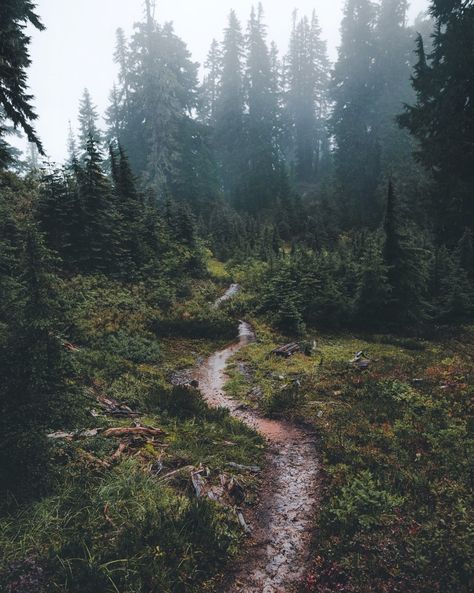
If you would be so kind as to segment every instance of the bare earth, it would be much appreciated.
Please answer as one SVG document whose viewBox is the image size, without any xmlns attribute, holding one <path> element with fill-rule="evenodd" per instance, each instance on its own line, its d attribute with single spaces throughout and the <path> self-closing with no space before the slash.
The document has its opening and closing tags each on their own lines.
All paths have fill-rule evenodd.
<svg viewBox="0 0 474 593">
<path fill-rule="evenodd" d="M 232 415 L 258 431 L 267 439 L 269 445 L 265 473 L 260 496 L 260 501 L 251 517 L 245 517 L 252 530 L 248 550 L 236 567 L 225 589 L 225 593 L 289 593 L 294 585 L 301 582 L 309 562 L 310 542 L 318 501 L 319 477 L 319 462 L 313 437 L 307 432 L 288 423 L 261 418 L 256 411 L 242 408 L 240 403 L 227 396 L 223 390 L 226 380 L 225 369 L 230 357 L 254 340 L 254 333 L 248 324 L 241 322 L 239 328 L 240 338 L 238 342 L 211 356 L 200 369 L 198 378 L 202 395 L 211 406 L 228 408 Z"/>
</svg>

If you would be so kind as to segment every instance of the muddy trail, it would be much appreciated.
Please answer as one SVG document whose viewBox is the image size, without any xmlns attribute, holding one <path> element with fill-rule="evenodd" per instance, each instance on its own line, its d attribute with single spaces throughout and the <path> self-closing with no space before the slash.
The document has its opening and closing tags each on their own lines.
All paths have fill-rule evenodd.
<svg viewBox="0 0 474 593">
<path fill-rule="evenodd" d="M 256 430 L 267 440 L 268 446 L 265 471 L 258 505 L 245 518 L 251 529 L 249 545 L 245 553 L 233 571 L 222 593 L 289 593 L 303 578 L 309 563 L 310 543 L 318 499 L 318 484 L 319 464 L 314 439 L 309 432 L 283 421 L 269 420 L 226 395 L 224 388 L 226 381 L 225 369 L 230 358 L 256 338 L 248 323 L 241 322 L 239 328 L 239 341 L 214 354 L 200 368 L 198 378 L 202 395 L 211 406 L 228 408 L 232 415 Z"/>
</svg>

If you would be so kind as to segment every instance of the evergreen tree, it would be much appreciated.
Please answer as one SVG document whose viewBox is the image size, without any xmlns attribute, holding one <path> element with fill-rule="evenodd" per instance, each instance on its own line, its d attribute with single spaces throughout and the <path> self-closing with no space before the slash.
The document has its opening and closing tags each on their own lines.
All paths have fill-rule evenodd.
<svg viewBox="0 0 474 593">
<path fill-rule="evenodd" d="M 318 180 L 323 153 L 328 147 L 328 134 L 326 128 L 326 120 L 328 112 L 329 61 L 327 55 L 326 43 L 321 39 L 321 31 L 315 11 L 310 22 L 306 16 L 299 20 L 295 11 L 289 53 L 287 59 L 287 107 L 290 119 L 292 143 L 290 158 L 294 165 L 297 180 L 308 183 Z"/>
<path fill-rule="evenodd" d="M 361 256 L 358 260 L 358 279 L 354 324 L 364 327 L 379 326 L 384 323 L 388 305 L 391 299 L 391 288 L 389 284 L 389 269 L 384 259 L 383 246 L 383 234 L 377 233 L 367 239 Z"/>
<path fill-rule="evenodd" d="M 206 71 L 200 93 L 201 97 L 200 106 L 200 116 L 203 121 L 211 125 L 214 124 L 216 116 L 216 106 L 219 90 L 221 71 L 221 49 L 216 39 L 213 39 L 205 64 L 204 64 Z"/>
<path fill-rule="evenodd" d="M 19 499 L 35 496 L 45 487 L 48 479 L 48 445 L 46 437 L 46 429 L 64 428 L 71 419 L 72 410 L 81 408 L 72 383 L 73 371 L 69 357 L 62 345 L 59 336 L 61 324 L 61 305 L 58 293 L 58 282 L 53 273 L 51 256 L 45 248 L 39 232 L 32 225 L 27 228 L 24 245 L 22 266 L 23 272 L 20 278 L 21 286 L 18 296 L 20 302 L 18 314 L 14 319 L 6 343 L 0 346 L 0 366 L 2 378 L 0 389 L 0 422 L 1 426 L 0 463 L 3 477 L 1 487 L 3 494 L 13 494 Z"/>
<path fill-rule="evenodd" d="M 65 270 L 76 270 L 78 262 L 78 246 L 81 241 L 81 206 L 78 202 L 78 195 L 74 179 L 69 171 L 52 169 L 43 175 L 36 212 L 40 227 L 48 247 L 60 256 Z"/>
<path fill-rule="evenodd" d="M 445 246 L 441 246 L 436 252 L 434 257 L 433 284 L 431 292 L 434 303 L 434 313 L 437 319 L 445 322 L 449 321 L 467 319 L 472 310 L 474 304 L 473 297 L 472 286 L 469 281 L 466 271 L 462 268 L 460 260 L 459 253 L 451 253 L 449 249 Z"/>
<path fill-rule="evenodd" d="M 5 118 L 11 121 L 15 127 L 21 127 L 25 133 L 29 141 L 36 144 L 41 154 L 43 154 L 42 146 L 33 128 L 32 123 L 37 117 L 31 104 L 32 97 L 28 93 L 26 71 L 31 62 L 29 54 L 29 47 L 30 39 L 25 30 L 26 26 L 30 25 L 41 31 L 44 27 L 35 12 L 36 3 L 31 0 L 12 0 L 0 3 L 0 108 L 4 113 Z M 8 149 L 3 139 L 6 133 L 6 126 L 0 118 L 0 167 L 4 165 L 9 159 Z"/>
<path fill-rule="evenodd" d="M 119 67 L 119 79 L 118 100 L 120 104 L 122 102 L 127 113 L 130 108 L 130 86 L 131 82 L 130 59 L 130 54 L 128 44 L 123 29 L 119 28 L 116 32 L 116 46 L 114 56 L 114 61 Z"/>
<path fill-rule="evenodd" d="M 392 181 L 389 184 L 385 221 L 384 223 L 385 239 L 384 258 L 388 271 L 388 280 L 391 292 L 391 297 L 387 312 L 387 320 L 401 324 L 416 323 L 427 319 L 431 312 L 428 300 L 428 290 L 431 263 L 430 259 L 431 247 L 425 244 L 423 235 L 419 229 L 410 228 L 408 221 L 402 217 L 400 208 Z"/>
<path fill-rule="evenodd" d="M 369 0 L 347 0 L 341 30 L 342 39 L 337 63 L 334 70 L 332 92 L 334 107 L 331 121 L 336 143 L 335 159 L 337 178 L 341 188 L 343 200 L 348 209 L 349 222 L 361 225 L 376 220 L 375 192 L 379 182 L 380 168 L 380 147 L 376 122 L 377 84 L 375 68 L 375 23 L 376 11 L 374 3 Z"/>
<path fill-rule="evenodd" d="M 102 139 L 102 135 L 99 129 L 98 124 L 99 115 L 98 114 L 97 109 L 92 100 L 92 98 L 88 89 L 84 89 L 80 103 L 78 120 L 79 124 L 79 135 L 78 139 L 81 150 L 85 150 L 91 137 L 96 145 L 100 145 Z"/>
<path fill-rule="evenodd" d="M 190 55 L 185 44 L 175 35 L 171 23 L 161 26 L 152 18 L 150 9 L 147 13 L 147 22 L 138 24 L 127 55 L 126 69 L 134 74 L 128 78 L 128 107 L 126 96 L 121 142 L 129 155 L 134 171 L 142 177 L 147 184 L 163 192 L 178 173 L 176 165 L 183 147 L 180 141 L 180 125 L 183 120 L 190 117 L 190 113 L 197 105 L 197 65 L 190 60 Z"/>
<path fill-rule="evenodd" d="M 68 131 L 67 148 L 68 156 L 67 165 L 72 166 L 74 162 L 78 160 L 77 148 L 77 144 L 75 136 L 72 127 L 71 121 L 69 121 L 68 126 Z"/>
<path fill-rule="evenodd" d="M 114 141 L 120 142 L 123 126 L 123 106 L 121 103 L 120 95 L 116 85 L 114 84 L 109 96 L 109 105 L 106 112 L 107 136 L 109 141 L 116 140 Z"/>
<path fill-rule="evenodd" d="M 242 59 L 244 50 L 244 41 L 240 24 L 234 11 L 230 12 L 228 27 L 225 32 L 222 54 L 222 73 L 219 94 L 216 104 L 216 115 L 214 141 L 216 151 L 219 161 L 221 176 L 224 188 L 229 195 L 236 198 L 242 178 L 242 173 L 245 169 L 243 154 L 245 149 L 243 71 Z"/>
<path fill-rule="evenodd" d="M 261 3 L 257 12 L 252 9 L 246 42 L 247 52 L 245 79 L 245 93 L 248 113 L 245 119 L 246 143 L 246 154 L 247 170 L 241 173 L 245 178 L 244 190 L 240 200 L 240 205 L 253 212 L 274 206 L 278 190 L 278 174 L 280 167 L 278 148 L 274 143 L 276 129 L 278 125 L 277 120 L 278 101 L 275 89 L 269 51 L 266 42 L 266 33 L 263 21 L 263 11 Z"/>
<path fill-rule="evenodd" d="M 474 81 L 472 75 L 474 68 L 474 4 L 469 0 L 432 0 L 430 11 L 436 23 L 432 52 L 427 56 L 422 38 L 418 38 L 417 47 L 418 60 L 413 77 L 413 85 L 417 95 L 416 105 L 406 107 L 405 113 L 399 119 L 400 123 L 409 129 L 419 142 L 418 158 L 434 177 L 438 184 L 438 191 L 434 193 L 437 230 L 440 241 L 446 240 L 452 244 L 459 239 L 466 224 L 472 229 L 474 225 L 474 202 L 472 198 L 474 187 L 474 147 L 472 141 L 474 130 L 474 107 L 472 99 L 474 92 Z"/>
<path fill-rule="evenodd" d="M 81 238 L 77 245 L 80 256 L 80 269 L 87 272 L 100 272 L 112 274 L 119 274 L 128 264 L 120 238 L 121 224 L 120 215 L 116 207 L 111 185 L 102 168 L 102 158 L 100 154 L 94 137 L 90 135 L 87 145 L 83 166 L 76 168 L 78 198 L 77 204 L 80 208 L 79 216 L 81 231 Z"/>
<path fill-rule="evenodd" d="M 119 216 L 121 249 L 133 265 L 125 269 L 126 261 L 121 263 L 127 278 L 136 276 L 147 262 L 148 258 L 148 252 L 145 239 L 145 226 L 144 222 L 145 206 L 143 196 L 137 191 L 137 183 L 132 171 L 126 154 L 120 143 L 116 150 L 110 145 L 110 157 L 116 205 Z"/>
<path fill-rule="evenodd" d="M 409 134 L 397 125 L 396 118 L 404 104 L 412 102 L 414 97 L 410 82 L 410 75 L 413 51 L 413 39 L 412 30 L 407 27 L 408 0 L 382 0 L 375 30 L 377 99 L 375 116 L 377 120 L 376 127 L 379 139 L 381 151 L 381 166 L 384 171 L 392 174 L 397 170 L 403 172 L 400 176 L 406 179 L 408 170 L 412 162 L 413 144 Z"/>
</svg>

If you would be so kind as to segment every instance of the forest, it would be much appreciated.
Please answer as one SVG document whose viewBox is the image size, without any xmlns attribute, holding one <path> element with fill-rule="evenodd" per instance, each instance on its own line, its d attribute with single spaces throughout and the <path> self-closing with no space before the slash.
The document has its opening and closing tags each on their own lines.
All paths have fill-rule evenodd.
<svg viewBox="0 0 474 593">
<path fill-rule="evenodd" d="M 160 22 L 160 7 L 147 0 L 130 36 L 118 28 L 113 54 L 117 75 L 104 114 L 96 107 L 93 88 L 84 88 L 76 119 L 64 132 L 64 161 L 53 164 L 35 127 L 39 116 L 27 77 L 32 63 L 31 32 L 46 29 L 39 0 L 0 0 L 0 591 L 21 593 L 467 593 L 474 588 L 474 514 L 472 480 L 474 436 L 474 0 L 429 0 L 429 10 L 410 21 L 408 0 L 345 0 L 336 60 L 331 60 L 316 3 L 311 15 L 294 9 L 285 48 L 271 42 L 266 20 L 273 3 L 257 4 L 243 23 L 232 9 L 203 64 L 198 64 L 170 22 Z M 29 146 L 22 153 L 14 140 L 20 132 Z"/>
</svg>

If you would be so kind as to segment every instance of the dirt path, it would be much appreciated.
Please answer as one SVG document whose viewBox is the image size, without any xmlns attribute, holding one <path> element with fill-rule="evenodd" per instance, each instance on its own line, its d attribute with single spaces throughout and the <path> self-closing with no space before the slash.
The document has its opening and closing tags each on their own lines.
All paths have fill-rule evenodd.
<svg viewBox="0 0 474 593">
<path fill-rule="evenodd" d="M 318 480 L 319 466 L 314 442 L 310 434 L 288 423 L 270 420 L 260 417 L 257 412 L 241 407 L 240 403 L 227 396 L 223 390 L 226 380 L 225 370 L 230 357 L 254 340 L 254 333 L 248 324 L 241 322 L 239 328 L 240 338 L 238 342 L 213 355 L 204 363 L 199 372 L 200 391 L 211 406 L 228 408 L 232 415 L 258 431 L 269 441 L 267 461 L 260 501 L 252 516 L 246 518 L 252 530 L 249 550 L 236 568 L 224 593 L 290 593 L 292 585 L 301 581 L 308 563 L 312 525 L 318 502 Z"/>
</svg>

